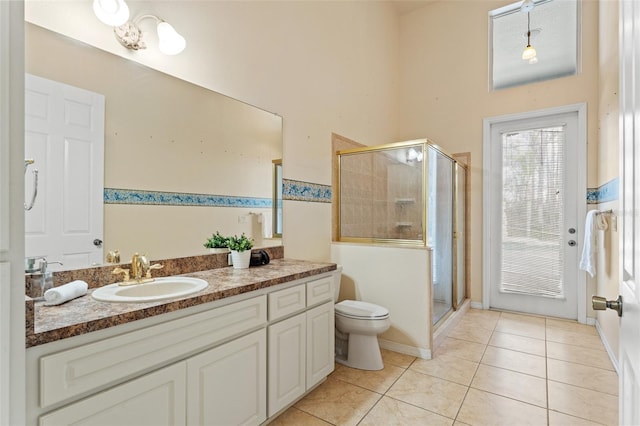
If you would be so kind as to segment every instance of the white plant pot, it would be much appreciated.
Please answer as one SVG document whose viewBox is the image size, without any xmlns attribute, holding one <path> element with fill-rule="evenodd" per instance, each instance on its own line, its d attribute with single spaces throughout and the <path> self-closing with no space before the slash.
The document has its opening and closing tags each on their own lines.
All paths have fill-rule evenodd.
<svg viewBox="0 0 640 426">
<path fill-rule="evenodd" d="M 251 250 L 247 250 L 240 252 L 232 250 L 231 249 L 231 253 L 233 268 L 238 269 L 243 269 L 248 268 L 250 264 L 251 254 Z"/>
<path fill-rule="evenodd" d="M 228 253 L 230 250 L 227 248 L 209 248 L 209 253 L 215 254 L 220 253 Z"/>
</svg>

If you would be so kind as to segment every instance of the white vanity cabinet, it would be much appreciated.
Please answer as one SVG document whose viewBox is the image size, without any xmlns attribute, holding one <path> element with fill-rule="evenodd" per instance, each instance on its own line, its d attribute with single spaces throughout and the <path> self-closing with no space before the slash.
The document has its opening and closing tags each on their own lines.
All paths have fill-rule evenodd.
<svg viewBox="0 0 640 426">
<path fill-rule="evenodd" d="M 298 399 L 333 371 L 334 325 L 332 278 L 326 275 L 320 278 L 312 277 L 256 291 L 186 312 L 177 311 L 143 324 L 130 323 L 123 326 L 124 333 L 117 327 L 80 336 L 80 340 L 65 339 L 27 349 L 27 425 L 54 425 L 82 424 L 91 425 L 258 425 Z"/>
<path fill-rule="evenodd" d="M 326 277 L 306 283 L 306 285 L 269 294 L 268 361 L 268 415 L 272 416 L 295 401 L 307 391 L 311 389 L 334 370 L 334 318 L 333 285 L 331 277 Z"/>
</svg>

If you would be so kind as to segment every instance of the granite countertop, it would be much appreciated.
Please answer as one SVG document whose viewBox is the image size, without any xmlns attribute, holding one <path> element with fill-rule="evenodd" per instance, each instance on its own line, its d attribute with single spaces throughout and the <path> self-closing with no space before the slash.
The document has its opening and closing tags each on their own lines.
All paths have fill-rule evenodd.
<svg viewBox="0 0 640 426">
<path fill-rule="evenodd" d="M 227 267 L 183 274 L 182 276 L 201 278 L 208 282 L 209 286 L 200 292 L 183 297 L 143 303 L 117 303 L 101 302 L 94 299 L 90 295 L 93 289 L 86 295 L 57 306 L 45 306 L 43 302 L 34 302 L 27 300 L 27 323 L 26 346 L 31 347 L 99 330 L 137 320 L 202 304 L 331 271 L 336 269 L 336 264 L 286 259 L 274 259 L 267 265 L 245 269 L 237 269 Z"/>
</svg>

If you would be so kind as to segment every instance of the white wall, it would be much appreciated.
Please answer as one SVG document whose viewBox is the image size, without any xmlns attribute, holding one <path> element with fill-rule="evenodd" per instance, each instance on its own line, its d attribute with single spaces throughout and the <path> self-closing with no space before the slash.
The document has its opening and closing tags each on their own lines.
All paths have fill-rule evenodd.
<svg viewBox="0 0 640 426">
<path fill-rule="evenodd" d="M 93 14 L 90 1 L 29 1 L 25 5 L 26 20 L 36 24 L 281 115 L 284 119 L 283 142 L 284 178 L 331 185 L 331 131 L 371 144 L 379 144 L 395 140 L 398 122 L 399 34 L 399 19 L 393 5 L 385 2 L 327 1 L 127 1 L 133 16 L 151 12 L 171 23 L 187 40 L 187 48 L 179 56 L 167 57 L 157 52 L 152 21 L 143 21 L 141 28 L 147 31 L 149 48 L 145 51 L 127 51 L 113 37 L 111 28 L 99 22 Z M 331 210 L 329 204 L 286 201 L 284 205 L 284 243 L 287 256 L 315 260 L 329 260 Z"/>
</svg>

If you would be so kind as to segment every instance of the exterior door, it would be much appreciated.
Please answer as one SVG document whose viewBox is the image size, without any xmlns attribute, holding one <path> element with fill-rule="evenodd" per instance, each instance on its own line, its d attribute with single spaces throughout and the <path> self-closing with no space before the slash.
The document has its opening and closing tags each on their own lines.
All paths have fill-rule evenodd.
<svg viewBox="0 0 640 426">
<path fill-rule="evenodd" d="M 585 192 L 579 190 L 578 173 L 578 112 L 570 112 L 504 122 L 491 126 L 491 165 L 489 183 L 489 215 L 484 218 L 490 222 L 490 234 L 485 236 L 491 242 L 488 256 L 490 275 L 490 307 L 508 310 L 573 319 L 578 319 L 578 262 L 581 244 L 579 229 L 578 203 L 586 204 L 586 200 L 577 198 Z"/>
<path fill-rule="evenodd" d="M 620 369 L 619 410 L 619 424 L 624 425 L 640 425 L 640 279 L 639 275 L 640 261 L 640 196 L 640 133 L 640 75 L 637 68 L 640 61 L 640 4 L 636 1 L 626 0 L 620 2 L 621 66 L 620 72 L 621 96 L 621 202 L 620 257 L 622 282 L 620 287 L 623 303 L 623 310 L 620 326 L 620 339 L 619 362 Z"/>
<path fill-rule="evenodd" d="M 50 261 L 62 261 L 65 269 L 83 267 L 103 262 L 102 245 L 93 242 L 103 240 L 103 218 L 104 96 L 68 85 L 27 74 L 25 82 L 25 158 L 34 159 L 34 164 L 25 171 L 25 202 L 30 204 L 35 186 L 33 170 L 38 170 L 37 195 L 32 209 L 25 212 L 25 257 L 46 257 Z"/>
</svg>

